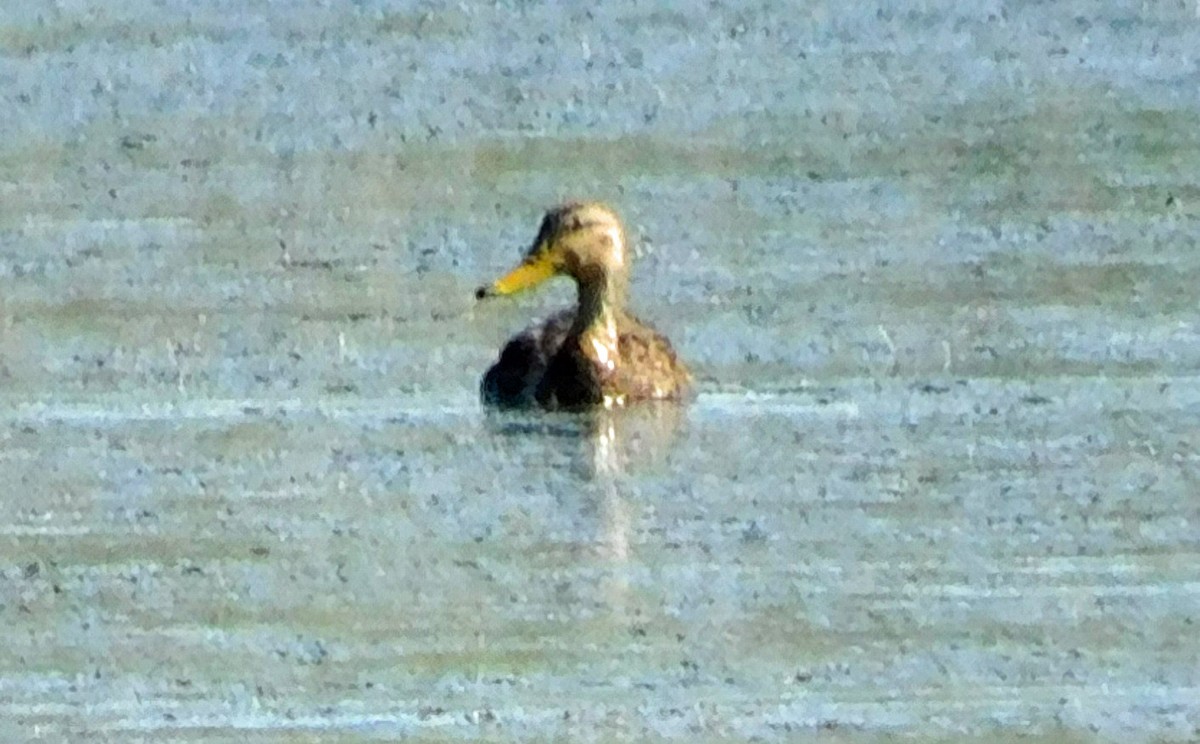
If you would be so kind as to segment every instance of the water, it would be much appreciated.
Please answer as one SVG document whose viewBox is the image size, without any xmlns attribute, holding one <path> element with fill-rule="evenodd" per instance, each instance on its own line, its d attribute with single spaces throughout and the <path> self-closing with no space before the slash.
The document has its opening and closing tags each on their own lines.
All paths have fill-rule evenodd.
<svg viewBox="0 0 1200 744">
<path fill-rule="evenodd" d="M 1190 8 L 1057 3 L 971 8 L 925 2 L 890 8 L 652 8 L 623 3 L 564 13 L 544 6 L 231 8 L 133 4 L 2 15 L 0 71 L 14 116 L 0 118 L 0 478 L 10 494 L 0 502 L 0 729 L 6 740 L 95 741 L 643 740 L 1188 741 L 1200 740 L 1198 476 L 1200 405 L 1196 246 L 1200 134 L 1195 89 L 1197 28 Z M 626 218 L 639 248 L 633 288 L 636 309 L 672 338 L 699 378 L 693 402 L 584 416 L 486 413 L 476 402 L 477 381 L 508 334 L 572 298 L 562 284 L 518 301 L 475 305 L 471 291 L 519 258 L 544 207 L 568 196 L 608 199 Z"/>
</svg>

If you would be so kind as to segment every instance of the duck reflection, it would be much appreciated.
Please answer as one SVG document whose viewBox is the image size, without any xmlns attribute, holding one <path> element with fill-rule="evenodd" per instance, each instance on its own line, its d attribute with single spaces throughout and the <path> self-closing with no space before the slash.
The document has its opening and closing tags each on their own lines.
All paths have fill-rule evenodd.
<svg viewBox="0 0 1200 744">
<path fill-rule="evenodd" d="M 588 495 L 593 497 L 599 525 L 595 547 L 601 555 L 620 561 L 629 557 L 631 519 L 628 499 L 638 479 L 664 466 L 685 421 L 685 407 L 671 402 L 650 402 L 627 408 L 598 408 L 569 413 L 555 413 L 488 410 L 485 422 L 492 433 L 505 438 L 537 439 L 536 448 L 541 464 L 557 465 L 570 473 L 586 506 Z"/>
<path fill-rule="evenodd" d="M 564 509 L 580 511 L 574 556 L 583 572 L 561 599 L 565 604 L 603 607 L 613 627 L 627 630 L 638 623 L 641 609 L 634 593 L 628 568 L 641 562 L 635 554 L 638 516 L 646 507 L 640 488 L 655 471 L 669 467 L 670 454 L 686 420 L 686 408 L 666 401 L 623 408 L 598 408 L 572 413 L 493 411 L 487 415 L 488 429 L 518 450 L 535 453 L 536 464 L 531 463 L 530 475 L 540 470 L 547 488 L 557 492 Z M 546 475 L 545 467 L 565 477 Z"/>
<path fill-rule="evenodd" d="M 485 425 L 492 434 L 506 438 L 540 438 L 547 449 L 538 448 L 546 457 L 567 455 L 573 472 L 583 481 L 594 482 L 652 470 L 664 462 L 685 420 L 685 407 L 669 401 L 645 403 L 629 408 L 597 408 L 574 412 L 549 413 L 534 411 L 495 409 L 485 409 Z M 564 443 L 564 447 L 553 446 L 554 441 Z"/>
</svg>

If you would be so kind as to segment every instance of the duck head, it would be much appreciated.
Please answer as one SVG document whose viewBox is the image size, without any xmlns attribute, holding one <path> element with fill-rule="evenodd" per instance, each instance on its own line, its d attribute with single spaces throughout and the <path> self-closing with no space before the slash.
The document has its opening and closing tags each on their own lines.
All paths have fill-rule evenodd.
<svg viewBox="0 0 1200 744">
<path fill-rule="evenodd" d="M 610 294 L 624 285 L 628 270 L 628 259 L 624 228 L 615 212 L 605 205 L 595 202 L 571 202 L 550 210 L 544 217 L 537 235 L 522 262 L 510 272 L 495 281 L 476 290 L 476 299 L 502 295 L 510 295 L 535 286 L 554 276 L 564 275 L 573 278 L 581 291 L 588 289 Z"/>
</svg>

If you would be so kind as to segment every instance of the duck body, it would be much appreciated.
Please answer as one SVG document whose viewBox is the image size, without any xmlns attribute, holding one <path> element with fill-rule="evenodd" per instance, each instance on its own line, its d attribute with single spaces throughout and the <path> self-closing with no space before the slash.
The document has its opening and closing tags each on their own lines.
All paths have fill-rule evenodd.
<svg viewBox="0 0 1200 744">
<path fill-rule="evenodd" d="M 569 333 L 574 321 L 574 310 L 567 310 L 553 316 L 540 325 L 527 329 L 510 340 L 501 351 L 500 358 L 484 375 L 481 385 L 481 395 L 485 404 L 503 408 L 540 406 L 549 409 L 574 409 L 608 405 L 621 405 L 643 400 L 679 400 L 685 397 L 690 386 L 690 375 L 665 337 L 630 314 L 624 312 L 617 320 L 617 362 L 613 370 L 596 356 L 595 345 Z"/>
<path fill-rule="evenodd" d="M 612 210 L 597 203 L 570 203 L 549 211 L 525 260 L 512 272 L 477 292 L 477 298 L 510 294 L 562 273 L 574 279 L 579 293 L 577 307 L 559 313 L 513 337 L 502 349 L 499 360 L 486 372 L 480 386 L 484 404 L 500 407 L 541 407 L 549 409 L 583 409 L 600 406 L 611 407 L 646 400 L 681 400 L 689 393 L 691 376 L 667 339 L 623 308 L 628 263 L 622 226 Z"/>
</svg>

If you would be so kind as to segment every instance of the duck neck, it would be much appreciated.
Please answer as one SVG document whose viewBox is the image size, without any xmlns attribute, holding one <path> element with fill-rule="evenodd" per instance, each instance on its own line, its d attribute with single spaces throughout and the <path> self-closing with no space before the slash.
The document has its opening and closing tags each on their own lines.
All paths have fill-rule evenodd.
<svg viewBox="0 0 1200 744">
<path fill-rule="evenodd" d="M 615 370 L 619 350 L 618 339 L 617 317 L 624 293 L 620 281 L 604 271 L 595 276 L 577 278 L 578 294 L 578 306 L 575 320 L 571 330 L 571 335 L 578 338 L 584 354 L 608 370 Z"/>
</svg>

